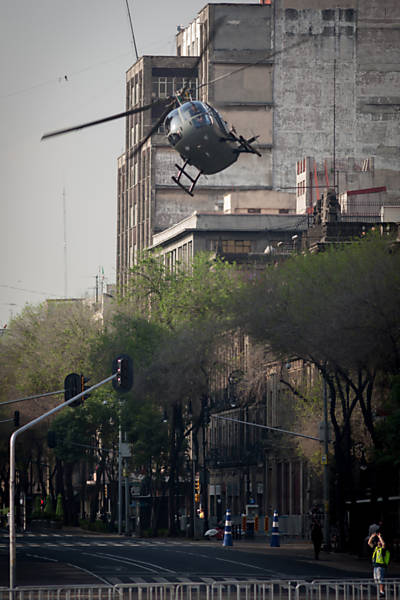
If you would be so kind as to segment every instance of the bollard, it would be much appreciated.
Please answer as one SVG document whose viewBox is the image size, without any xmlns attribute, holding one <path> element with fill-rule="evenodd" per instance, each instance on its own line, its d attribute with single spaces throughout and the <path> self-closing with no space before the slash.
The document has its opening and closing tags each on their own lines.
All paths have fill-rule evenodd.
<svg viewBox="0 0 400 600">
<path fill-rule="evenodd" d="M 231 513 L 230 509 L 227 509 L 226 512 L 225 529 L 224 531 L 223 546 L 231 546 L 233 545 L 232 538 L 232 530 L 231 517 Z"/>
<path fill-rule="evenodd" d="M 273 520 L 271 533 L 271 537 L 270 546 L 273 547 L 280 547 L 280 542 L 279 523 L 278 514 L 277 510 L 274 511 Z"/>
</svg>

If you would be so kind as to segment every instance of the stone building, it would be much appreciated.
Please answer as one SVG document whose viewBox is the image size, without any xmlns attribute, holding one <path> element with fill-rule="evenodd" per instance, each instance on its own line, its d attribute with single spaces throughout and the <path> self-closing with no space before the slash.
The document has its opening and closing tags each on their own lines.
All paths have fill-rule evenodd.
<svg viewBox="0 0 400 600">
<path fill-rule="evenodd" d="M 233 255 L 260 267 L 286 251 L 291 252 L 307 225 L 317 197 L 300 199 L 296 169 L 300 156 L 315 157 L 322 191 L 321 179 L 340 192 L 382 187 L 395 205 L 398 196 L 400 165 L 399 144 L 400 6 L 396 0 L 273 0 L 266 4 L 207 4 L 187 27 L 179 26 L 176 57 L 143 57 L 127 72 L 127 108 L 148 104 L 155 98 L 171 96 L 185 77 L 191 81 L 199 99 L 215 106 L 243 137 L 259 135 L 256 144 L 261 156 L 245 155 L 225 171 L 199 179 L 194 198 L 177 188 L 171 179 L 179 157 L 167 143 L 161 129 L 153 134 L 135 157 L 131 151 L 150 130 L 158 115 L 144 112 L 127 121 L 126 152 L 119 160 L 118 234 L 117 268 L 118 286 L 123 285 L 140 251 L 146 248 L 158 249 L 172 267 L 175 261 L 184 261 L 200 248 Z M 202 466 L 208 473 L 207 499 L 209 519 L 219 520 L 228 504 L 237 518 L 247 503 L 258 503 L 261 516 L 277 507 L 291 519 L 290 533 L 301 533 L 310 499 L 310 473 L 289 442 L 251 430 L 246 424 L 232 423 L 223 425 L 212 420 L 209 428 L 206 463 Z M 279 384 L 281 366 L 271 362 L 266 366 L 263 391 L 256 402 L 231 406 L 235 389 L 228 371 L 213 400 L 218 413 L 241 421 L 283 426 L 291 400 Z M 331 238 L 325 223 L 310 230 L 308 246 Z M 233 350 L 232 365 L 240 355 L 244 361 L 248 348 L 243 337 Z M 310 162 L 302 193 L 314 188 L 314 168 Z M 365 188 L 354 179 L 356 171 L 342 167 L 351 163 L 362 167 Z M 336 235 L 343 225 L 327 223 Z M 286 229 L 271 226 L 272 221 L 289 225 Z"/>
<path fill-rule="evenodd" d="M 152 100 L 173 95 L 183 82 L 189 81 L 195 95 L 219 109 L 225 120 L 244 136 L 260 136 L 255 143 L 262 156 L 244 155 L 232 166 L 218 174 L 200 177 L 193 199 L 171 181 L 179 157 L 167 142 L 161 126 L 134 157 L 132 151 L 158 117 L 160 108 L 133 115 L 126 120 L 126 152 L 118 160 L 117 285 L 125 283 L 129 268 L 135 261 L 138 252 L 152 245 L 152 236 L 195 212 L 221 210 L 225 194 L 234 193 L 246 205 L 251 206 L 253 198 L 262 196 L 264 205 L 273 205 L 283 212 L 294 212 L 296 184 L 295 167 L 299 156 L 312 156 L 321 164 L 326 156 L 331 157 L 330 185 L 339 185 L 340 165 L 351 156 L 356 161 L 373 160 L 375 177 L 384 182 L 369 187 L 386 186 L 388 197 L 397 196 L 399 185 L 400 159 L 399 152 L 400 6 L 396 0 L 273 0 L 259 4 L 207 4 L 187 27 L 179 25 L 177 36 L 177 57 L 142 57 L 127 71 L 126 88 L 127 108 L 149 104 Z M 203 52 L 200 62 L 194 58 Z"/>
</svg>

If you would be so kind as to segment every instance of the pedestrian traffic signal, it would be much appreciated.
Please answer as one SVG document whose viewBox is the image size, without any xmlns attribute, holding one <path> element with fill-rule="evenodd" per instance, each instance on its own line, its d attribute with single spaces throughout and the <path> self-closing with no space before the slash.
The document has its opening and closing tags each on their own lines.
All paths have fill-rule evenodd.
<svg viewBox="0 0 400 600">
<path fill-rule="evenodd" d="M 133 383 L 133 366 L 132 359 L 127 355 L 121 355 L 113 360 L 112 370 L 112 374 L 117 376 L 112 380 L 112 384 L 115 390 L 121 392 L 125 392 L 129 391 L 132 387 Z"/>
<path fill-rule="evenodd" d="M 20 423 L 20 414 L 18 410 L 17 409 L 14 413 L 14 425 L 15 427 L 19 427 Z"/>
</svg>

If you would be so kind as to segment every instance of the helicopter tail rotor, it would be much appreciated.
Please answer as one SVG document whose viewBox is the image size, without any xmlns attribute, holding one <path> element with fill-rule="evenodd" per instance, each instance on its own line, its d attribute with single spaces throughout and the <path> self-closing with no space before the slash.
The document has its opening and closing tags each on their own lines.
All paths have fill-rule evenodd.
<svg viewBox="0 0 400 600">
<path fill-rule="evenodd" d="M 237 135 L 232 129 L 230 133 L 232 137 L 239 145 L 234 151 L 238 154 L 243 153 L 249 153 L 258 155 L 261 158 L 262 154 L 252 146 L 252 143 L 258 139 L 259 135 L 253 137 L 246 140 L 242 135 Z"/>
</svg>

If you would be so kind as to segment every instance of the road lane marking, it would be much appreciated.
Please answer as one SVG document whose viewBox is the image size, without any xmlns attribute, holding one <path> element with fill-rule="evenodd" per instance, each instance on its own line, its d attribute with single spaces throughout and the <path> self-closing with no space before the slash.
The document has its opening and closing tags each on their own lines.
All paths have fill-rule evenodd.
<svg viewBox="0 0 400 600">
<path fill-rule="evenodd" d="M 265 569 L 261 567 L 256 566 L 252 564 L 244 563 L 237 561 L 230 560 L 217 557 L 213 557 L 213 560 L 216 560 L 229 563 L 236 565 L 240 565 L 245 567 L 249 567 L 255 569 L 263 571 L 265 571 Z"/>
<path fill-rule="evenodd" d="M 74 564 L 72 563 L 65 563 L 68 565 L 72 567 L 82 571 L 98 579 L 104 583 L 108 585 L 109 583 L 109 581 L 96 574 L 96 573 L 82 567 Z"/>
<path fill-rule="evenodd" d="M 84 554 L 89 555 L 97 557 L 103 557 L 109 560 L 114 560 L 114 561 L 131 565 L 142 568 L 149 571 L 153 573 L 159 573 L 160 571 L 164 571 L 175 575 L 176 571 L 148 562 L 130 559 L 125 557 L 116 557 L 108 554 L 94 553 L 81 553 Z"/>
<path fill-rule="evenodd" d="M 28 553 L 25 555 L 34 558 L 36 558 L 51 562 L 58 562 L 58 560 L 53 558 L 40 555 L 37 555 Z"/>
</svg>

